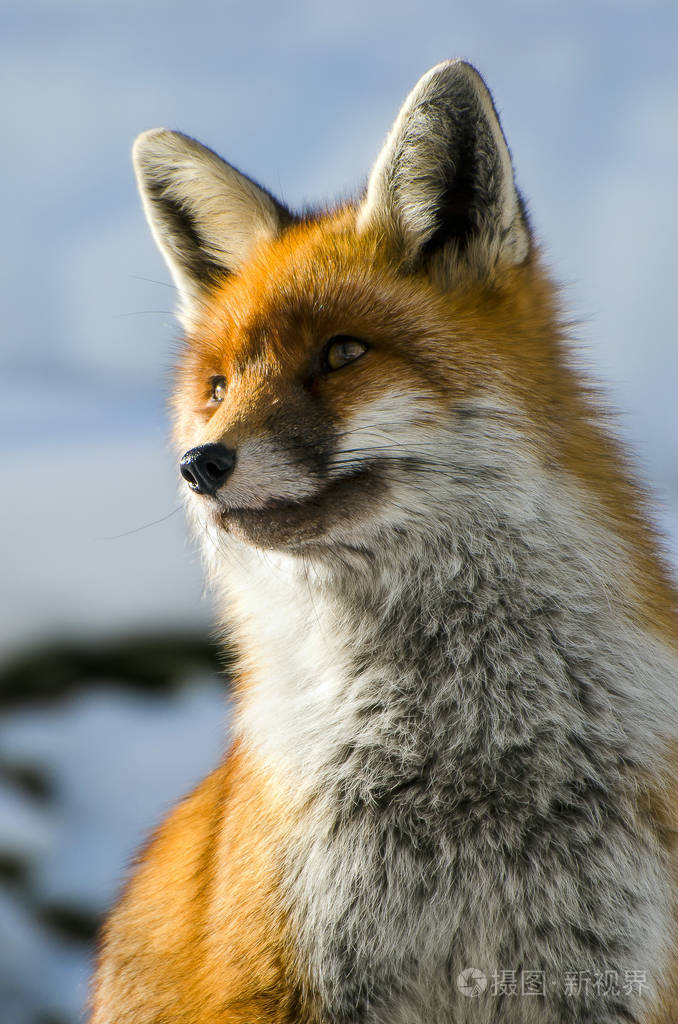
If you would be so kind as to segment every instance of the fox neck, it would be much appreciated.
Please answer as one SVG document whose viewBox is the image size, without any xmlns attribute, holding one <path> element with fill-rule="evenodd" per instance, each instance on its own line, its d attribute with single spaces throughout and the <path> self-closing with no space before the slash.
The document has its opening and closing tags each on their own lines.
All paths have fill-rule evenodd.
<svg viewBox="0 0 678 1024">
<path fill-rule="evenodd" d="M 235 724 L 241 739 L 270 766 L 267 776 L 284 787 L 291 815 L 284 839 L 282 886 L 294 942 L 329 1019 L 353 1020 L 367 991 L 385 1008 L 375 1020 L 448 1020 L 451 1007 L 465 1020 L 457 992 L 443 981 L 477 960 L 490 972 L 504 969 L 517 948 L 526 963 L 545 963 L 539 933 L 551 936 L 547 962 L 554 978 L 592 955 L 585 936 L 596 935 L 595 957 L 613 969 L 632 964 L 652 978 L 665 960 L 670 916 L 666 859 L 654 830 L 637 811 L 647 778 L 661 779 L 664 736 L 677 733 L 668 693 L 678 673 L 675 657 L 632 621 L 631 610 L 618 598 L 624 553 L 620 543 L 583 517 L 576 491 L 549 480 L 533 490 L 534 500 L 496 509 L 469 501 L 436 532 L 391 534 L 361 564 L 305 565 L 244 551 L 229 572 L 244 675 Z M 516 908 L 529 906 L 539 929 L 516 919 Z M 394 1013 L 401 989 L 413 1000 L 411 1012 Z M 614 910 L 602 922 L 587 893 Z M 629 876 L 637 878 L 633 893 L 619 901 Z M 561 892 L 571 893 L 574 904 L 561 907 Z"/>
<path fill-rule="evenodd" d="M 378 751 L 421 744 L 420 755 L 468 747 L 491 761 L 509 747 L 563 734 L 563 729 L 600 749 L 614 741 L 644 769 L 655 770 L 664 737 L 674 729 L 668 695 L 676 664 L 662 644 L 634 623 L 632 598 L 624 598 L 626 557 L 622 543 L 594 520 L 577 488 L 533 475 L 531 494 L 491 508 L 485 500 L 465 501 L 462 510 L 444 512 L 438 531 L 383 532 L 370 555 L 343 557 L 317 563 L 243 549 L 229 567 L 228 621 L 235 620 L 247 681 L 236 718 L 238 730 L 265 755 L 311 785 L 338 753 L 364 734 Z"/>
</svg>

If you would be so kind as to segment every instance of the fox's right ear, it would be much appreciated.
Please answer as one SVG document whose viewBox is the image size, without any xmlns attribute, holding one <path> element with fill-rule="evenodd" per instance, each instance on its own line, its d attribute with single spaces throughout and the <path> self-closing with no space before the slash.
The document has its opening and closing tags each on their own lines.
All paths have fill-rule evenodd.
<svg viewBox="0 0 678 1024">
<path fill-rule="evenodd" d="M 213 283 L 240 268 L 259 241 L 273 237 L 292 220 L 290 213 L 266 191 L 210 150 L 183 134 L 163 129 L 144 132 L 136 139 L 133 149 L 133 161 L 145 212 L 155 239 L 169 267 L 181 299 L 179 316 L 186 327 L 193 323 L 205 293 Z"/>
</svg>

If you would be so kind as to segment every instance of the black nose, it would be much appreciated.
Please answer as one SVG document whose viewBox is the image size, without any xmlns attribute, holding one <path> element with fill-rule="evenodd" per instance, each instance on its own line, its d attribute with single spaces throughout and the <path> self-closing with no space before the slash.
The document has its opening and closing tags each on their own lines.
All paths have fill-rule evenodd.
<svg viewBox="0 0 678 1024">
<path fill-rule="evenodd" d="M 197 493 L 214 495 L 230 474 L 235 464 L 236 458 L 235 452 L 221 444 L 207 444 L 190 449 L 184 454 L 180 461 L 180 471 L 190 488 Z"/>
</svg>

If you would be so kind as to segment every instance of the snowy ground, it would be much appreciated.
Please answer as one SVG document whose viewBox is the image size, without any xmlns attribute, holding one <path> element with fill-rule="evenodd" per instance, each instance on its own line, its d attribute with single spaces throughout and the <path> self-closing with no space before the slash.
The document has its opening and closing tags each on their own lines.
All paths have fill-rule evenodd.
<svg viewBox="0 0 678 1024">
<path fill-rule="evenodd" d="M 79 679 L 64 695 L 28 704 L 15 702 L 0 719 L 0 1020 L 4 1024 L 36 1024 L 40 1021 L 76 1022 L 82 1018 L 91 968 L 94 929 L 118 892 L 133 853 L 170 806 L 216 764 L 227 743 L 228 721 L 225 684 L 204 666 L 179 679 L 167 678 L 151 692 L 114 678 Z"/>
</svg>

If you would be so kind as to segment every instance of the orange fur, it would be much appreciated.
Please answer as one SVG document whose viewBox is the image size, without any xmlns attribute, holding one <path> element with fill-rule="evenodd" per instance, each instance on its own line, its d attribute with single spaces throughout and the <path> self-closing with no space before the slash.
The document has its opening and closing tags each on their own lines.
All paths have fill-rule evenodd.
<svg viewBox="0 0 678 1024">
<path fill-rule="evenodd" d="M 276 841 L 290 816 L 278 804 L 271 778 L 239 747 L 175 809 L 140 856 L 135 873 L 102 938 L 103 955 L 93 998 L 92 1024 L 134 1024 L 169 1021 L 181 1024 L 286 1024 L 302 1020 L 289 952 L 284 937 L 284 925 L 276 896 Z"/>
<path fill-rule="evenodd" d="M 355 366 L 352 387 L 331 377 L 317 384 L 333 421 L 340 423 L 359 405 L 397 385 L 425 387 L 430 397 L 438 396 L 442 407 L 472 391 L 505 394 L 524 411 L 525 440 L 540 459 L 575 476 L 590 499 L 590 515 L 612 529 L 627 544 L 629 567 L 624 607 L 634 620 L 678 649 L 676 625 L 678 599 L 649 520 L 645 497 L 631 476 L 619 446 L 605 427 L 606 417 L 595 389 L 586 383 L 569 360 L 571 346 L 561 321 L 558 296 L 536 253 L 523 265 L 504 269 L 488 282 L 461 273 L 456 287 L 443 294 L 426 275 L 399 271 L 396 250 L 375 234 L 357 235 L 348 210 L 296 226 L 279 240 L 260 247 L 246 274 L 227 279 L 211 293 L 181 364 L 175 402 L 175 435 L 180 451 L 192 444 L 222 440 L 235 446 L 244 436 L 255 435 L 273 402 L 285 402 L 285 379 L 299 377 L 311 351 L 326 337 L 341 332 L 371 339 L 374 346 L 369 368 Z M 245 375 L 223 410 L 206 409 L 205 381 L 221 371 L 233 379 L 241 366 Z"/>
</svg>

